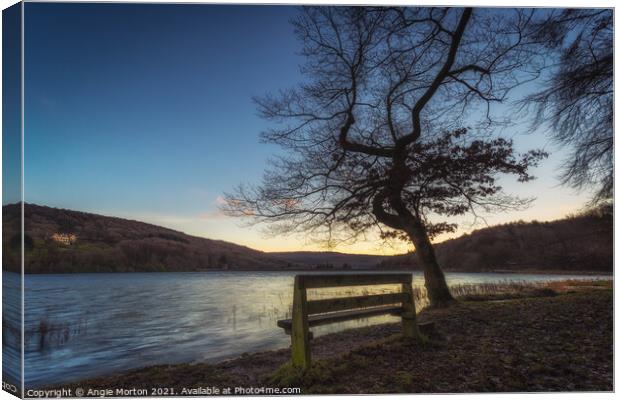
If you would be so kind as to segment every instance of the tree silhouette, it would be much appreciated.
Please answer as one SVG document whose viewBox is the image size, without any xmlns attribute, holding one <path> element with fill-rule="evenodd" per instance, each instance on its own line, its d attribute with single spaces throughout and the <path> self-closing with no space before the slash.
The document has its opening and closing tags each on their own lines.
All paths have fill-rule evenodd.
<svg viewBox="0 0 620 400">
<path fill-rule="evenodd" d="M 437 8 L 307 7 L 294 23 L 296 33 L 303 44 L 305 81 L 294 89 L 256 99 L 261 115 L 277 126 L 261 135 L 266 142 L 280 145 L 288 152 L 274 160 L 260 185 L 241 186 L 225 196 L 224 212 L 233 216 L 250 216 L 256 222 L 267 222 L 276 233 L 304 232 L 332 243 L 342 240 L 354 240 L 371 231 L 379 230 L 383 237 L 404 238 L 412 243 L 423 268 L 430 301 L 435 306 L 447 305 L 452 298 L 431 244 L 434 235 L 455 229 L 455 223 L 437 219 L 482 210 L 508 209 L 527 205 L 529 201 L 504 194 L 496 180 L 499 173 L 515 174 L 521 182 L 531 180 L 528 169 L 546 155 L 542 151 L 532 151 L 522 155 L 515 154 L 511 141 L 471 133 L 494 125 L 490 104 L 503 100 L 509 90 L 521 82 L 516 73 L 529 56 L 521 51 L 522 31 L 531 17 L 521 10 L 497 13 L 482 10 L 474 19 L 472 9 Z M 480 125 L 471 129 L 462 128 L 468 110 L 480 116 Z"/>
<path fill-rule="evenodd" d="M 551 65 L 552 71 L 543 88 L 524 99 L 525 106 L 536 106 L 535 126 L 546 125 L 551 129 L 550 136 L 559 143 L 572 149 L 570 157 L 566 162 L 562 178 L 564 183 L 579 189 L 591 186 L 597 188 L 592 202 L 598 203 L 612 199 L 613 193 L 613 11 L 609 9 L 570 9 L 551 13 L 547 18 L 531 26 L 532 32 L 544 46 L 543 51 L 548 58 L 550 52 L 557 52 L 557 62 Z"/>
</svg>

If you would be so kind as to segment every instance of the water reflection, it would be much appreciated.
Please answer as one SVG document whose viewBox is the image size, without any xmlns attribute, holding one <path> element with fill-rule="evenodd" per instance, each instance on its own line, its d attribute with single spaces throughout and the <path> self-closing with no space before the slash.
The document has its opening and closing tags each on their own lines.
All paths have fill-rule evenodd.
<svg viewBox="0 0 620 400">
<path fill-rule="evenodd" d="M 143 273 L 119 274 L 26 275 L 25 301 L 26 305 L 25 330 L 25 375 L 27 388 L 56 384 L 153 364 L 216 360 L 237 356 L 242 353 L 288 347 L 290 338 L 276 326 L 277 319 L 290 318 L 294 272 L 213 272 L 209 273 Z M 5 313 L 3 325 L 5 371 L 19 369 L 19 334 L 19 313 Z M 566 276 L 505 274 L 448 274 L 449 284 L 488 282 L 504 280 L 546 280 L 571 278 Z M 394 284 L 385 286 L 310 290 L 309 297 L 316 298 L 381 293 L 396 290 Z M 351 321 L 313 328 L 315 336 L 351 327 L 398 320 L 390 316 L 378 316 L 359 321 Z M 3 289 L 19 287 L 19 275 L 4 272 Z M 423 276 L 415 274 L 414 285 L 423 285 Z"/>
</svg>

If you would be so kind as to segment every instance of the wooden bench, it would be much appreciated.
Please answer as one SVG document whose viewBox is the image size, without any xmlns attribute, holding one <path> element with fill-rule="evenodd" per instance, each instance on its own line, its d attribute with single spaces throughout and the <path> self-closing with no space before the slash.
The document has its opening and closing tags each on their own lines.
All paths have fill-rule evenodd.
<svg viewBox="0 0 620 400">
<path fill-rule="evenodd" d="M 304 369 L 310 367 L 311 359 L 309 341 L 312 337 L 309 327 L 344 321 L 388 314 L 401 316 L 404 337 L 417 337 L 419 334 L 416 322 L 416 313 L 412 287 L 412 274 L 400 273 L 398 274 L 357 274 L 301 275 L 295 275 L 292 318 L 277 321 L 277 325 L 284 329 L 286 333 L 291 335 L 292 360 L 293 366 Z M 313 300 L 307 301 L 307 289 L 353 286 L 385 285 L 388 284 L 401 284 L 401 292 L 381 294 Z"/>
</svg>

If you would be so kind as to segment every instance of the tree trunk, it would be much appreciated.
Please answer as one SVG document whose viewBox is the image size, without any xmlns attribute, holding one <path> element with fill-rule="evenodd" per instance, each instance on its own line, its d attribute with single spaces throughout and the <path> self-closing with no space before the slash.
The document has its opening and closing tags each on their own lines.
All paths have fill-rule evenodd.
<svg viewBox="0 0 620 400">
<path fill-rule="evenodd" d="M 429 239 L 424 227 L 421 223 L 409 226 L 406 230 L 415 247 L 416 252 L 418 259 L 424 270 L 425 284 L 430 302 L 432 307 L 445 307 L 454 301 L 446 282 L 444 274 L 437 261 L 434 249 Z"/>
<path fill-rule="evenodd" d="M 425 283 L 430 303 L 432 307 L 445 307 L 454 301 L 446 282 L 445 277 L 437 261 L 435 253 L 423 222 L 409 211 L 400 197 L 400 193 L 402 189 L 402 185 L 395 188 L 385 188 L 376 195 L 373 200 L 373 212 L 379 221 L 388 226 L 394 229 L 406 232 L 416 248 L 416 253 L 424 271 Z M 389 197 L 390 206 L 396 211 L 396 214 L 389 213 L 384 209 L 383 202 Z M 395 178 L 394 182 L 399 182 Z"/>
</svg>

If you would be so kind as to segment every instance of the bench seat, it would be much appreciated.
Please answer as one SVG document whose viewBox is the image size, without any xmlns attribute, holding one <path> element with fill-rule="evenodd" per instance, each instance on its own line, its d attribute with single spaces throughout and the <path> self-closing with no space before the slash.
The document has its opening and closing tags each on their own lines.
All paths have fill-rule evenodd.
<svg viewBox="0 0 620 400">
<path fill-rule="evenodd" d="M 358 310 L 333 312 L 324 314 L 312 315 L 308 317 L 308 325 L 309 327 L 356 319 L 359 319 L 373 316 L 389 314 L 400 315 L 403 311 L 402 306 L 388 306 L 372 307 Z M 292 325 L 292 319 L 277 320 L 277 325 L 288 333 L 290 333 Z"/>
</svg>

